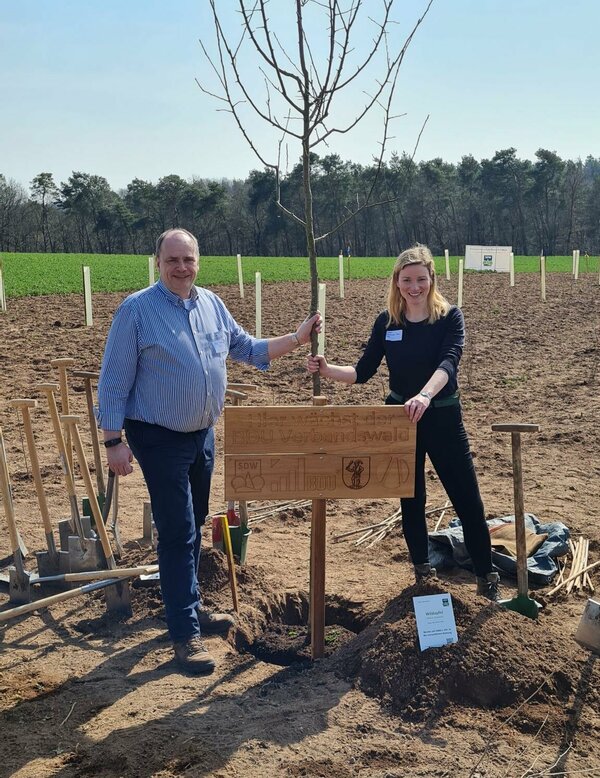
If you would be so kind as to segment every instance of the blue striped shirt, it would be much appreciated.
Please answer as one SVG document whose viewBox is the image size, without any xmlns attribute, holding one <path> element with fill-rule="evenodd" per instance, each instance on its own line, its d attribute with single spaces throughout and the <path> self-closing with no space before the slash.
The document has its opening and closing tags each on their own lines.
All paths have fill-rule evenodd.
<svg viewBox="0 0 600 778">
<path fill-rule="evenodd" d="M 98 386 L 98 422 L 101 430 L 121 430 L 125 418 L 161 425 L 175 431 L 189 432 L 210 427 L 216 422 L 223 408 L 227 378 L 225 361 L 228 354 L 235 360 L 249 363 L 265 371 L 269 365 L 267 340 L 253 338 L 235 321 L 220 298 L 209 290 L 199 287 L 192 287 L 191 300 L 184 301 L 159 282 L 127 297 L 116 311 L 108 336 Z"/>
</svg>

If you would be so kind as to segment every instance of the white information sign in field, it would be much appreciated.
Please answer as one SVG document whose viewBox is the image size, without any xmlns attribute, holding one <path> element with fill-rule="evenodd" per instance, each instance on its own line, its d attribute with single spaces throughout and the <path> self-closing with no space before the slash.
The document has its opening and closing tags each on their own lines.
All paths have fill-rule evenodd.
<svg viewBox="0 0 600 778">
<path fill-rule="evenodd" d="M 512 251 L 512 246 L 493 246 L 465 245 L 465 270 L 505 272 L 510 272 L 510 255 Z"/>
<path fill-rule="evenodd" d="M 413 597 L 413 602 L 421 651 L 434 647 L 439 647 L 458 642 L 456 626 L 453 610 L 451 595 L 447 593 Z"/>
</svg>

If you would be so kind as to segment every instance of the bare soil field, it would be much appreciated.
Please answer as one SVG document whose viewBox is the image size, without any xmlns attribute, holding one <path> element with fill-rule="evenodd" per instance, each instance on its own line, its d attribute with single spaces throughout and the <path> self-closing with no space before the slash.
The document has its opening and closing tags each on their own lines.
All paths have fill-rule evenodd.
<svg viewBox="0 0 600 778">
<path fill-rule="evenodd" d="M 83 596 L 0 626 L 0 776 L 26 778 L 224 776 L 382 776 L 488 776 L 600 775 L 600 658 L 572 640 L 589 594 L 534 595 L 544 606 L 536 622 L 477 598 L 473 575 L 458 568 L 442 571 L 437 582 L 417 590 L 400 527 L 369 548 L 333 536 L 381 521 L 398 507 L 393 500 L 338 501 L 327 503 L 327 657 L 311 664 L 305 645 L 309 567 L 310 507 L 289 508 L 253 525 L 246 564 L 238 569 L 241 610 L 237 629 L 227 638 L 206 638 L 219 666 L 212 676 L 193 678 L 175 670 L 157 588 L 132 588 L 133 618 L 119 622 L 108 618 L 101 593 Z M 525 509 L 544 521 L 559 520 L 590 541 L 590 562 L 600 558 L 600 288 L 595 277 L 548 276 L 546 303 L 540 301 L 538 278 L 520 274 L 512 290 L 505 275 L 466 275 L 464 305 L 468 340 L 460 371 L 463 407 L 488 518 L 514 512 L 510 436 L 491 432 L 492 422 L 536 422 L 542 431 L 523 437 Z M 46 406 L 35 384 L 57 378 L 49 363 L 54 357 L 75 357 L 79 370 L 98 370 L 111 317 L 123 295 L 94 295 L 94 327 L 85 327 L 81 296 L 9 299 L 8 312 L 0 317 L 0 421 L 8 454 L 17 523 L 30 552 L 26 564 L 34 570 L 34 552 L 46 547 L 21 423 L 6 401 L 21 396 L 41 399 L 32 416 L 52 522 L 69 516 L 69 505 Z M 328 283 L 326 351 L 333 362 L 354 363 L 383 304 L 385 283 L 379 280 L 347 281 L 345 300 L 338 299 L 336 284 Z M 229 379 L 258 385 L 248 401 L 255 405 L 310 404 L 311 382 L 299 352 L 275 362 L 265 374 L 230 362 Z M 411 596 L 436 591 L 452 593 L 460 642 L 445 648 L 419 652 Z M 141 543 L 144 484 L 138 468 L 120 485 L 120 521 L 126 554 L 120 564 L 153 563 L 156 553 Z M 309 309 L 307 284 L 263 285 L 263 335 L 289 332 Z M 224 556 L 212 550 L 209 527 L 205 528 L 202 576 L 207 603 L 226 610 L 232 608 Z M 323 381 L 322 393 L 334 404 L 380 404 L 387 384 L 384 367 L 365 387 L 347 387 Z M 215 288 L 248 331 L 254 329 L 254 303 L 250 288 L 242 301 L 236 288 Z M 222 426 L 220 422 L 211 511 L 223 511 Z M 428 468 L 428 505 L 438 507 L 446 500 L 432 468 Z M 71 378 L 72 409 L 85 419 L 85 395 L 81 380 Z M 0 511 L 0 558 L 4 569 L 11 563 L 6 518 Z M 440 284 L 450 300 L 456 300 L 456 278 Z M 503 594 L 514 596 L 517 581 L 503 575 Z M 0 609 L 8 607 L 7 588 L 0 585 Z M 84 443 L 92 461 L 89 433 L 83 423 Z M 600 587 L 598 569 L 591 580 Z"/>
</svg>

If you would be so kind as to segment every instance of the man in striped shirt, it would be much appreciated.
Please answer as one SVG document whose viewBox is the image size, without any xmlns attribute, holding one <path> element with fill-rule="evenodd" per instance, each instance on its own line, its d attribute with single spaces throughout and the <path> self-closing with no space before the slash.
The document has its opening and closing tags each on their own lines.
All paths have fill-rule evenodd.
<svg viewBox="0 0 600 778">
<path fill-rule="evenodd" d="M 295 332 L 268 339 L 255 339 L 240 327 L 217 295 L 194 284 L 200 263 L 197 239 L 187 231 L 179 228 L 165 231 L 157 240 L 156 259 L 160 277 L 157 283 L 126 298 L 116 312 L 108 335 L 98 388 L 98 423 L 103 431 L 109 467 L 122 477 L 132 472 L 133 456 L 139 461 L 151 498 L 153 517 L 158 533 L 158 554 L 163 602 L 177 662 L 183 669 L 196 673 L 212 673 L 216 664 L 199 638 L 201 633 L 226 633 L 234 622 L 230 615 L 211 613 L 201 606 L 197 576 L 202 526 L 207 515 L 214 458 L 214 425 L 222 410 L 225 400 L 227 355 L 266 371 L 270 361 L 309 343 L 313 327 L 320 332 L 321 320 L 319 313 L 301 323 Z M 125 429 L 127 443 L 120 437 Z"/>
</svg>

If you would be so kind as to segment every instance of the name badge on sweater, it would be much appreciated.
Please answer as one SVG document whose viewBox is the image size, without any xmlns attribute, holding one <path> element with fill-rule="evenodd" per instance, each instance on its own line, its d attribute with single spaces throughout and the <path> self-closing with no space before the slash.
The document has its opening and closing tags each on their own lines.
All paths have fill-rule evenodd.
<svg viewBox="0 0 600 778">
<path fill-rule="evenodd" d="M 401 341 L 403 337 L 403 330 L 392 330 L 386 332 L 386 341 Z"/>
</svg>

